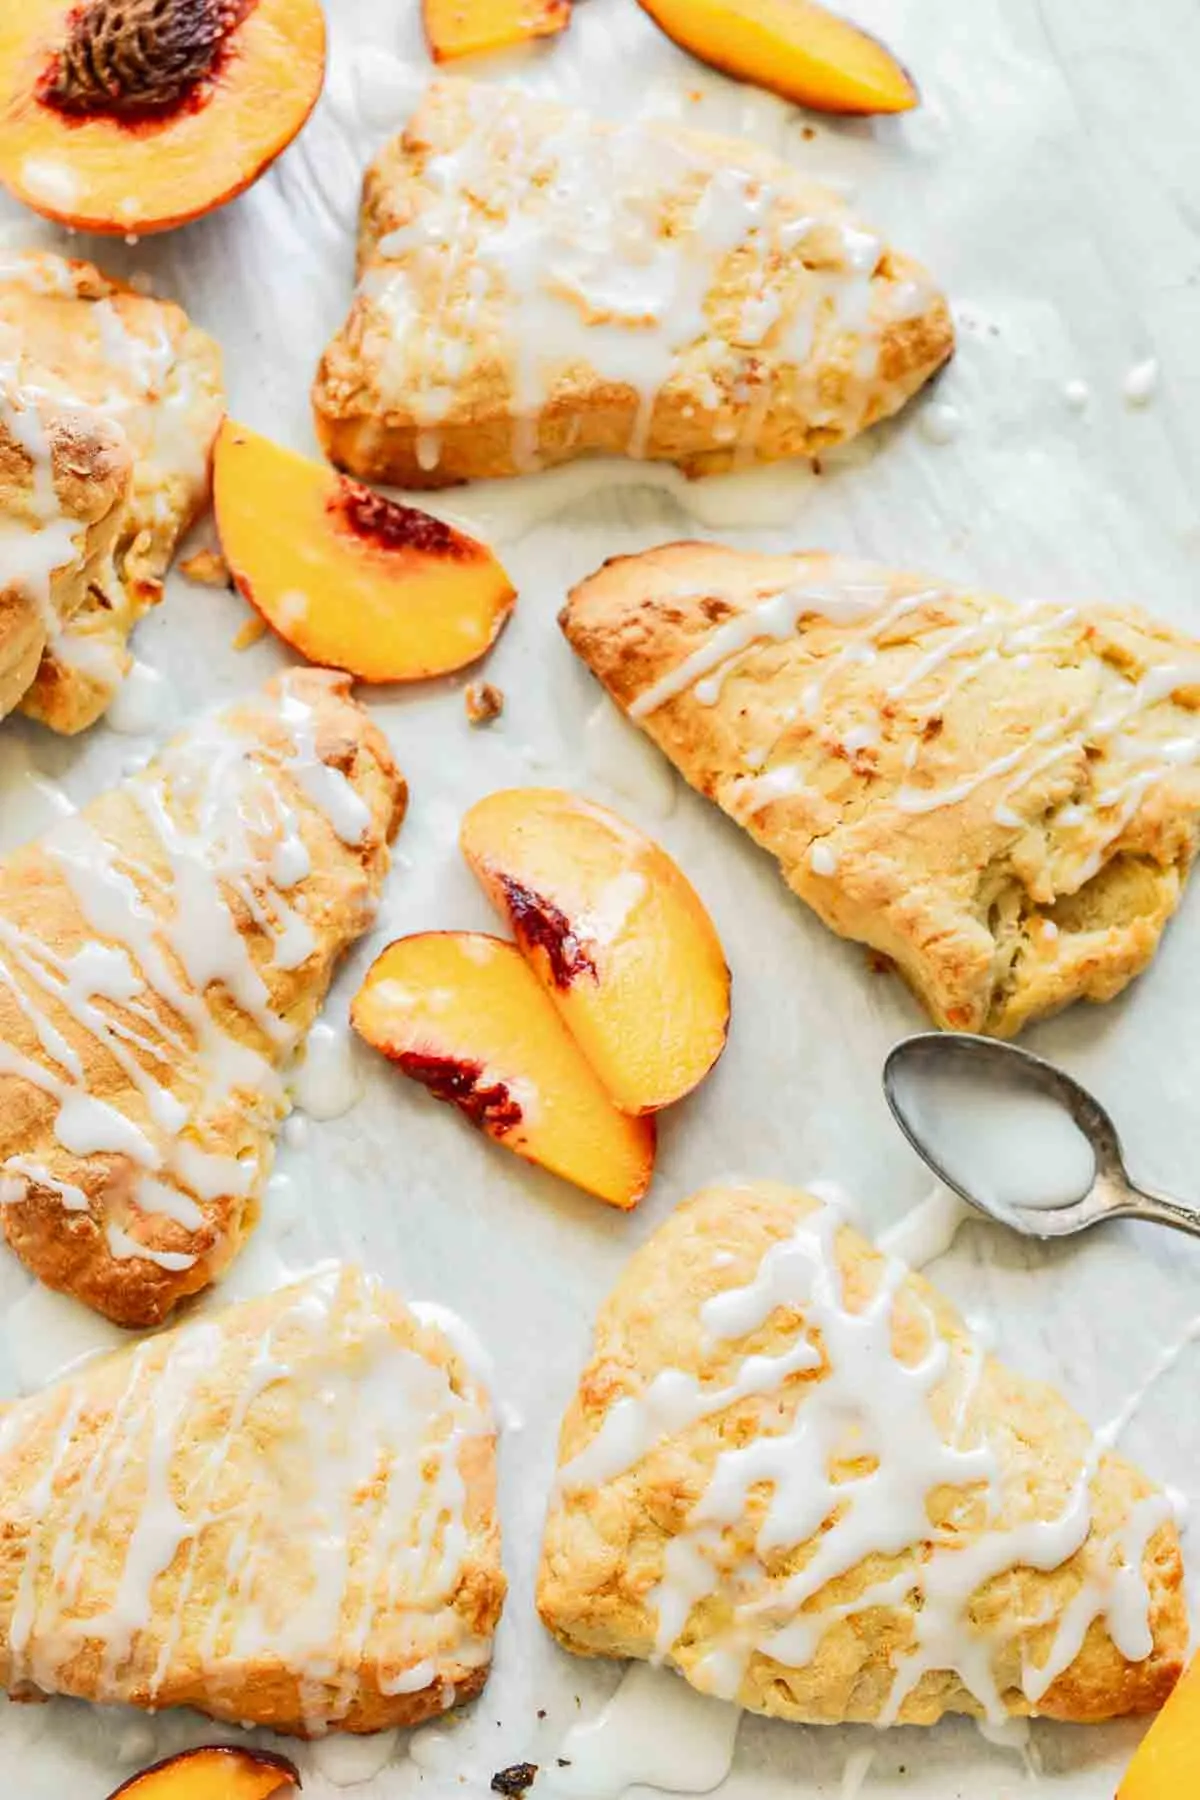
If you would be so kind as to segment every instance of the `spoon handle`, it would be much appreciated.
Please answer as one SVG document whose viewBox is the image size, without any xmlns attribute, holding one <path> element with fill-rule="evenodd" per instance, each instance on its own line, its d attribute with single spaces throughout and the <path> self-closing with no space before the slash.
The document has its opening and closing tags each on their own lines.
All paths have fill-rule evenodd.
<svg viewBox="0 0 1200 1800">
<path fill-rule="evenodd" d="M 1160 1192 L 1139 1187 L 1126 1178 L 1125 1185 L 1129 1199 L 1118 1208 L 1122 1216 L 1158 1223 L 1200 1238 L 1200 1209 Z"/>
</svg>

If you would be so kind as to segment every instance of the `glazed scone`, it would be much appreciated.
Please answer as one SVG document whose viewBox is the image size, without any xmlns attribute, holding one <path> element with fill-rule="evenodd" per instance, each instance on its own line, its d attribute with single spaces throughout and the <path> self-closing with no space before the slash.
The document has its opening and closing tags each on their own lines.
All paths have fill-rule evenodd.
<svg viewBox="0 0 1200 1800">
<path fill-rule="evenodd" d="M 37 677 L 22 702 L 23 710 L 60 732 L 75 733 L 96 722 L 131 665 L 126 643 L 137 619 L 161 598 L 164 578 L 180 537 L 208 501 L 210 452 L 224 409 L 220 354 L 214 341 L 190 322 L 182 309 L 108 279 L 91 265 L 44 252 L 0 253 L 0 361 L 13 366 L 16 379 L 55 399 L 92 409 L 125 437 L 133 464 L 132 482 L 104 580 L 90 585 L 69 624 L 53 637 Z"/>
<path fill-rule="evenodd" d="M 0 719 L 13 710 L 32 687 L 50 640 L 69 627 L 97 593 L 116 603 L 112 559 L 131 487 L 132 463 L 124 433 L 93 410 L 63 404 L 39 389 L 18 385 L 0 361 L 0 589 Z"/>
<path fill-rule="evenodd" d="M 9 1244 L 36 1276 L 125 1326 L 157 1324 L 180 1299 L 208 1285 L 230 1261 L 253 1224 L 286 1100 L 279 1068 L 297 1051 L 324 998 L 337 958 L 370 924 L 406 796 L 385 740 L 350 696 L 348 677 L 308 669 L 193 724 L 140 772 L 0 862 L 0 1221 Z"/>
<path fill-rule="evenodd" d="M 822 553 L 775 556 L 682 542 L 611 562 L 573 590 L 560 621 L 572 645 L 609 691 L 689 779 L 777 857 L 787 882 L 832 929 L 892 958 L 939 1026 L 1005 1036 L 1077 999 L 1109 1000 L 1149 963 L 1179 899 L 1196 850 L 1200 808 L 1200 644 L 1132 610 L 1014 601 Z"/>
<path fill-rule="evenodd" d="M 84 1366 L 49 1389 L 0 1409 L 0 1685 L 15 1695 L 63 1694 L 148 1708 L 187 1705 L 219 1718 L 302 1735 L 414 1725 L 477 1693 L 485 1682 L 504 1592 L 495 1504 L 495 1433 L 489 1396 L 443 1334 L 360 1271 L 333 1265 L 286 1289 L 227 1307 Z"/>
<path fill-rule="evenodd" d="M 670 461 L 695 474 L 810 454 L 841 441 L 898 410 L 952 352 L 954 334 L 947 304 L 922 268 L 854 221 L 837 198 L 756 145 L 661 124 L 613 125 L 504 87 L 441 79 L 431 84 L 405 130 L 380 153 L 366 174 L 359 241 L 359 285 L 348 319 L 322 360 L 314 392 L 318 436 L 334 463 L 362 477 L 416 488 L 521 473 L 594 452 Z"/>
<path fill-rule="evenodd" d="M 928 1283 L 873 1248 L 830 1205 L 771 1183 L 711 1188 L 686 1201 L 635 1255 L 599 1317 L 594 1351 L 562 1428 L 558 1479 L 547 1522 L 538 1589 L 540 1616 L 565 1647 L 580 1654 L 665 1660 L 698 1688 L 767 1715 L 808 1723 L 932 1724 L 946 1712 L 1093 1721 L 1161 1706 L 1181 1672 L 1188 1632 L 1178 1536 L 1169 1499 L 1080 1419 L 1054 1389 L 1010 1372 L 979 1346 L 949 1303 Z"/>
</svg>

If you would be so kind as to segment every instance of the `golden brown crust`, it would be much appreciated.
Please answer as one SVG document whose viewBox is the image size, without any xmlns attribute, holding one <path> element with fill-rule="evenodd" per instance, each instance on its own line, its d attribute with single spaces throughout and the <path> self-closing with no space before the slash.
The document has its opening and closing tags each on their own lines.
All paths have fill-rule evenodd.
<svg viewBox="0 0 1200 1800">
<path fill-rule="evenodd" d="M 101 552 L 90 557 L 87 571 L 73 570 L 70 579 L 79 585 L 80 600 L 61 615 L 71 626 L 50 646 L 22 701 L 22 709 L 57 731 L 74 735 L 100 717 L 130 664 L 126 642 L 139 617 L 162 598 L 163 581 L 178 542 L 208 499 L 210 450 L 224 410 L 220 355 L 214 340 L 190 323 L 182 309 L 107 278 L 90 264 L 32 251 L 4 260 L 0 273 L 0 327 L 12 330 L 18 347 L 18 377 L 64 405 L 74 400 L 106 422 L 103 428 L 126 442 L 133 466 L 126 494 Z"/>
<path fill-rule="evenodd" d="M 810 455 L 895 412 L 952 353 L 953 330 L 948 307 L 919 265 L 858 229 L 837 199 L 754 145 L 657 124 L 618 128 L 508 90 L 443 79 L 432 84 L 406 129 L 381 152 L 366 174 L 359 240 L 360 286 L 347 320 L 322 360 L 313 392 L 318 436 L 333 462 L 363 478 L 421 488 L 545 467 L 585 454 L 620 454 L 669 461 L 698 476 L 751 462 Z M 605 282 L 627 258 L 630 292 L 648 288 L 643 312 L 631 321 Z M 661 274 L 646 264 L 681 257 L 674 298 L 654 297 Z M 460 182 L 461 204 L 440 236 L 447 182 Z M 571 183 L 562 226 L 565 250 L 547 210 Z M 850 259 L 866 245 L 878 260 L 856 278 Z M 625 238 L 648 218 L 655 252 Z"/>
<path fill-rule="evenodd" d="M 561 1428 L 559 1484 L 548 1515 L 538 1586 L 538 1612 L 559 1641 L 577 1654 L 644 1658 L 654 1653 L 667 1545 L 688 1530 L 691 1512 L 709 1491 L 718 1463 L 804 1419 L 812 1375 L 802 1370 L 673 1428 L 666 1399 L 645 1453 L 619 1473 L 573 1483 L 569 1465 L 595 1442 L 616 1404 L 642 1394 L 668 1368 L 718 1390 L 735 1381 L 745 1356 L 779 1357 L 811 1330 L 803 1307 L 780 1301 L 747 1338 L 715 1338 L 701 1318 L 706 1301 L 752 1283 L 767 1253 L 824 1216 L 848 1313 L 860 1316 L 880 1290 L 885 1260 L 870 1244 L 803 1193 L 763 1183 L 705 1190 L 683 1204 L 632 1259 L 597 1320 L 594 1350 Z M 1183 1666 L 1188 1628 L 1178 1534 L 1158 1490 L 1134 1466 L 1105 1449 L 1092 1455 L 1090 1533 L 1078 1551 L 1050 1569 L 1013 1561 L 1016 1549 L 997 1558 L 998 1572 L 972 1592 L 960 1650 L 968 1668 L 979 1632 L 987 1632 L 992 1677 L 1003 1711 L 1085 1722 L 1157 1708 L 1167 1698 Z M 772 1489 L 764 1476 L 740 1520 L 702 1553 L 721 1574 L 698 1584 L 703 1597 L 683 1613 L 667 1659 L 696 1685 L 773 1716 L 805 1722 L 882 1721 L 915 1639 L 916 1615 L 901 1590 L 919 1590 L 931 1543 L 876 1551 L 822 1586 L 797 1617 L 814 1626 L 811 1660 L 796 1667 L 756 1648 L 723 1687 L 712 1673 L 724 1646 L 739 1643 L 739 1606 L 754 1624 L 756 1604 L 814 1556 L 834 1514 L 809 1542 L 755 1548 Z M 913 1368 L 939 1339 L 946 1359 L 927 1404 L 945 1443 L 988 1444 L 995 1464 L 993 1496 L 944 1482 L 927 1493 L 928 1530 L 967 1551 L 988 1532 L 1014 1528 L 1019 1545 L 1021 1520 L 1057 1521 L 1074 1503 L 1092 1434 L 1056 1391 L 980 1356 L 954 1308 L 923 1278 L 907 1274 L 896 1289 L 891 1312 L 891 1355 Z M 1079 1651 L 1043 1694 L 1027 1698 L 1022 1676 L 1048 1662 L 1059 1628 L 1090 1582 L 1110 1571 L 1116 1546 L 1144 1503 L 1163 1521 L 1142 1535 L 1150 1653 L 1133 1661 L 1116 1648 L 1104 1612 L 1088 1613 Z M 894 1714 L 900 1723 L 930 1724 L 947 1711 L 981 1712 L 982 1697 L 935 1655 Z M 829 1458 L 841 1481 L 870 1473 L 872 1450 L 887 1458 L 867 1423 Z M 894 1597 L 856 1609 L 853 1600 L 898 1578 Z M 807 1489 L 792 1494 L 791 1504 L 814 1512 Z M 817 1391 L 835 1352 L 825 1346 Z"/>
<path fill-rule="evenodd" d="M 40 1394 L 0 1410 L 0 1685 L 28 1697 L 52 1692 L 149 1708 L 189 1705 L 220 1718 L 304 1736 L 320 1729 L 367 1732 L 420 1723 L 481 1691 L 505 1592 L 496 1504 L 495 1435 L 487 1393 L 443 1334 L 357 1270 L 329 1267 L 293 1287 L 232 1306 L 94 1363 Z M 102 1503 L 93 1514 L 76 1505 L 84 1488 Z"/>
<path fill-rule="evenodd" d="M 160 766 L 101 796 L 47 840 L 31 843 L 0 863 L 0 961 L 11 979 L 0 984 L 0 1057 L 28 1058 L 39 1071 L 56 1068 L 36 1027 L 44 1020 L 78 1058 L 79 1090 L 133 1122 L 165 1165 L 171 1163 L 176 1139 L 166 1119 L 152 1115 L 142 1081 L 149 1073 L 185 1107 L 187 1144 L 248 1169 L 248 1179 L 205 1194 L 182 1165 L 169 1178 L 203 1215 L 197 1225 L 136 1205 L 146 1169 L 123 1150 L 73 1155 L 58 1135 L 59 1097 L 15 1066 L 0 1070 L 0 1178 L 17 1187 L 0 1210 L 7 1242 L 38 1277 L 126 1326 L 158 1324 L 181 1299 L 207 1286 L 233 1258 L 254 1222 L 284 1102 L 273 1070 L 317 1014 L 339 955 L 367 928 L 389 862 L 388 845 L 402 818 L 406 791 L 382 734 L 353 700 L 345 677 L 307 669 L 220 714 L 219 741 L 238 736 L 296 817 L 311 867 L 286 896 L 311 933 L 312 951 L 293 967 L 280 967 L 269 932 L 247 910 L 246 893 L 270 913 L 280 900 L 269 879 L 271 839 L 242 886 L 221 888 L 230 919 L 210 919 L 213 942 L 233 924 L 262 985 L 267 1013 L 282 1029 L 272 1038 L 217 978 L 200 999 L 167 935 L 167 966 L 187 1005 L 204 1007 L 199 1017 L 185 1018 L 137 953 L 149 942 L 133 911 L 142 906 L 168 925 L 181 899 L 159 835 L 136 797 Z M 39 972 L 44 960 L 59 970 L 102 946 L 130 964 L 147 986 L 130 1013 L 117 1003 L 91 1002 L 143 1044 L 171 1045 L 171 1053 L 138 1055 L 136 1076 Z M 321 763 L 340 772 L 365 805 L 370 822 L 360 844 L 348 844 L 288 770 L 293 741 L 283 702 L 287 694 L 311 708 L 313 748 Z M 213 1056 L 196 1034 L 211 1027 L 257 1056 L 250 1070 L 226 1090 L 213 1086 Z M 128 931 L 114 915 L 85 914 L 83 895 L 104 893 L 103 865 L 125 886 Z M 145 1257 L 112 1240 L 114 1227 L 148 1249 Z M 58 1184 L 69 1184 L 87 1204 L 65 1205 Z M 193 738 L 186 731 L 165 753 L 167 761 Z M 162 1266 L 155 1257 L 183 1258 L 184 1267 Z M 189 817 L 182 799 L 175 817 Z"/>
<path fill-rule="evenodd" d="M 732 629 L 737 649 L 637 721 L 689 779 L 777 857 L 787 882 L 831 928 L 892 958 L 939 1025 L 1006 1036 L 1078 998 L 1109 999 L 1150 962 L 1195 857 L 1200 814 L 1200 645 L 1134 611 L 1011 602 L 818 552 L 779 557 L 683 542 L 610 562 L 574 589 L 560 621 L 571 644 L 626 711 L 695 655 L 711 657 L 715 632 Z M 737 640 L 738 622 L 753 614 L 766 622 Z M 811 611 L 787 597 L 812 593 Z"/>
</svg>

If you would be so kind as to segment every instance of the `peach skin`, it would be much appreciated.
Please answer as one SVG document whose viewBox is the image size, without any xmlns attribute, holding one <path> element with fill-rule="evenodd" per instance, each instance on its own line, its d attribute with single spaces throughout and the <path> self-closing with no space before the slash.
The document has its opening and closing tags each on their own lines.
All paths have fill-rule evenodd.
<svg viewBox="0 0 1200 1800">
<path fill-rule="evenodd" d="M 679 868 L 657 844 L 607 809 L 558 789 L 512 789 L 487 796 L 466 814 L 459 837 L 464 856 L 616 1106 L 631 1115 L 658 1111 L 692 1090 L 714 1066 L 725 1045 L 730 1011 L 730 975 L 719 938 L 703 904 Z"/>
<path fill-rule="evenodd" d="M 200 1800 L 269 1800 L 301 1788 L 300 1777 L 294 1765 L 282 1756 L 262 1750 L 228 1746 L 204 1746 L 184 1752 L 154 1764 L 129 1779 L 109 1796 L 109 1800 Z"/>
<path fill-rule="evenodd" d="M 325 24 L 319 0 L 17 0 L 0 7 L 0 178 L 27 206 L 65 226 L 98 233 L 144 234 L 176 226 L 211 211 L 249 187 L 300 130 L 320 94 L 325 70 Z"/>
<path fill-rule="evenodd" d="M 434 62 L 439 63 L 516 46 L 540 37 L 553 36 L 565 29 L 570 20 L 571 0 L 421 0 L 425 35 Z"/>
<path fill-rule="evenodd" d="M 498 938 L 474 932 L 428 932 L 396 940 L 374 962 L 353 1002 L 350 1017 L 359 1034 L 437 1098 L 454 1104 L 472 1124 L 518 1155 L 545 1168 L 615 1206 L 628 1210 L 640 1200 L 651 1182 L 655 1145 L 654 1121 L 630 1118 L 616 1109 L 517 947 Z"/>
<path fill-rule="evenodd" d="M 917 107 L 920 97 L 914 81 L 885 45 L 855 25 L 812 0 L 638 0 L 645 12 L 682 48 L 727 75 L 767 89 L 811 110 L 842 114 L 898 113 Z"/>
<path fill-rule="evenodd" d="M 313 664 L 344 670 L 370 683 L 411 681 L 441 675 L 477 660 L 489 649 L 510 614 L 516 594 L 503 568 L 487 548 L 427 513 L 398 504 L 227 419 L 218 437 L 214 457 L 214 506 L 223 552 L 236 586 L 277 634 Z"/>
<path fill-rule="evenodd" d="M 1186 1800 L 1200 1793 L 1200 1655 L 1193 1660 L 1142 1741 L 1118 1789 L 1117 1800 Z"/>
</svg>

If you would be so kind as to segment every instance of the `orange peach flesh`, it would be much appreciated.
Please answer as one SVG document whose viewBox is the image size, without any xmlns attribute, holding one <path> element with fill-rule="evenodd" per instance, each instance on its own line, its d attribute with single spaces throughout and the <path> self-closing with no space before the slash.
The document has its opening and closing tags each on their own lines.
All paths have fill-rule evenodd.
<svg viewBox="0 0 1200 1800">
<path fill-rule="evenodd" d="M 455 1104 L 471 1122 L 511 1150 L 620 1208 L 631 1208 L 644 1194 L 652 1176 L 655 1138 L 652 1121 L 629 1119 L 614 1107 L 516 946 L 488 935 L 468 932 L 433 932 L 403 938 L 390 945 L 373 964 L 351 1007 L 352 1023 L 361 1036 L 439 1098 Z"/>
<path fill-rule="evenodd" d="M 247 189 L 297 134 L 320 96 L 325 66 L 325 24 L 319 0 L 255 0 L 233 30 L 213 76 L 176 108 L 132 120 L 105 113 L 66 116 L 39 96 L 69 34 L 76 0 L 14 0 L 0 7 L 0 178 L 20 200 L 46 217 L 73 228 L 101 233 L 143 234 L 173 227 L 205 214 Z"/>
<path fill-rule="evenodd" d="M 497 792 L 473 806 L 462 823 L 460 841 L 465 857 L 525 954 L 579 1047 L 619 1108 L 633 1115 L 657 1110 L 684 1096 L 705 1077 L 725 1047 L 730 1007 L 730 978 L 719 939 L 707 911 L 683 873 L 658 845 L 611 812 L 562 790 L 516 789 Z"/>
<path fill-rule="evenodd" d="M 1200 1656 L 1194 1659 L 1142 1741 L 1118 1789 L 1117 1800 L 1185 1800 L 1186 1796 L 1200 1795 Z"/>
<path fill-rule="evenodd" d="M 265 1800 L 300 1788 L 298 1771 L 287 1759 L 270 1753 L 236 1747 L 210 1746 L 188 1751 L 154 1764 L 119 1787 L 108 1800 L 179 1800 Z"/>
<path fill-rule="evenodd" d="M 313 663 L 345 670 L 367 682 L 410 681 L 446 673 L 478 659 L 492 644 L 510 613 L 516 595 L 502 567 L 487 548 L 422 511 L 400 506 L 228 419 L 218 437 L 214 457 L 214 506 L 223 552 L 237 587 L 279 635 Z"/>
<path fill-rule="evenodd" d="M 885 45 L 846 19 L 811 0 L 639 0 L 644 10 L 680 47 L 728 75 L 765 88 L 810 109 L 842 114 L 903 113 L 919 104 L 919 93 L 910 76 Z"/>
<path fill-rule="evenodd" d="M 440 63 L 464 57 L 513 47 L 540 37 L 555 35 L 568 25 L 571 15 L 570 0 L 422 0 L 422 13 L 426 38 L 433 60 Z"/>
</svg>

